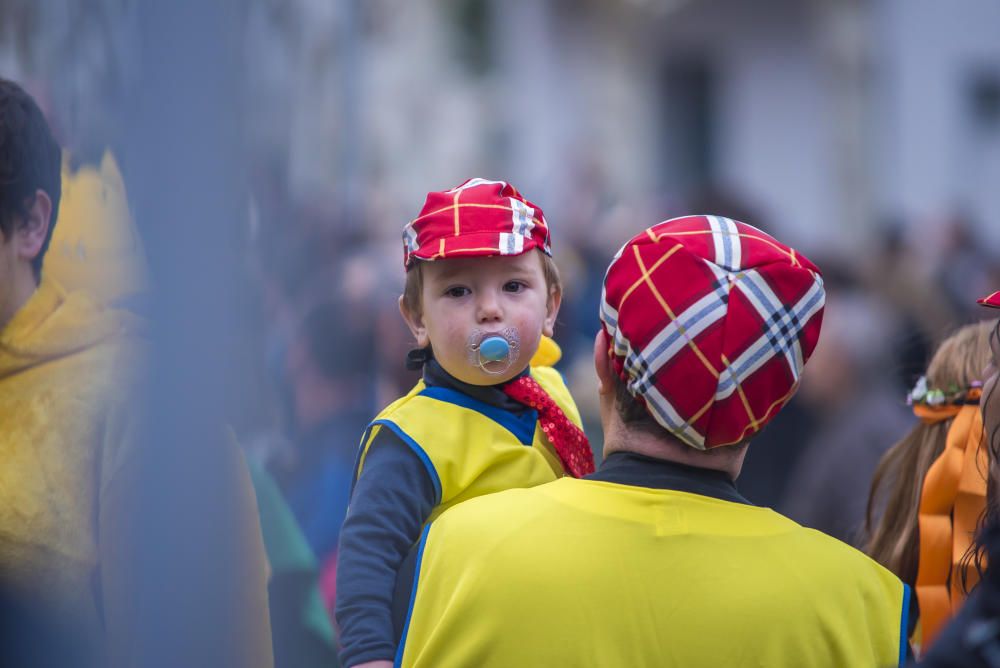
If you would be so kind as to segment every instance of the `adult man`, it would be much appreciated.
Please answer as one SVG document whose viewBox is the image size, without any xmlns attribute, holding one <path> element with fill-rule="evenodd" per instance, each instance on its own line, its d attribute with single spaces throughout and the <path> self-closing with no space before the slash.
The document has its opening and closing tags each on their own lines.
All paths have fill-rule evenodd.
<svg viewBox="0 0 1000 668">
<path fill-rule="evenodd" d="M 825 296 L 819 272 L 808 260 L 751 226 L 712 216 L 693 216 L 666 221 L 639 234 L 621 249 L 606 274 L 595 353 L 606 456 L 599 471 L 583 480 L 564 479 L 531 489 L 503 492 L 459 505 L 427 528 L 419 546 L 415 583 L 398 656 L 404 666 L 558 666 L 878 666 L 898 664 L 904 654 L 908 592 L 896 577 L 851 547 L 743 500 L 734 486 L 750 441 L 794 393 L 803 366 L 818 338 Z"/>
<path fill-rule="evenodd" d="M 61 151 L 36 103 L 18 85 L 0 78 L 0 458 L 0 600 L 11 601 L 10 609 L 30 611 L 38 637 L 21 639 L 43 650 L 59 645 L 46 636 L 52 628 L 90 646 L 61 665 L 149 665 L 141 639 L 159 632 L 147 625 L 149 601 L 138 601 L 136 581 L 151 578 L 142 561 L 137 561 L 139 533 L 135 531 L 147 518 L 136 517 L 141 479 L 133 440 L 140 411 L 132 401 L 141 372 L 143 346 L 137 336 L 138 319 L 130 314 L 100 307 L 85 292 L 65 290 L 41 270 L 59 208 Z M 228 570 L 241 576 L 238 583 L 218 582 L 218 590 L 200 592 L 213 608 L 226 608 L 226 619 L 203 618 L 203 624 L 214 624 L 212 646 L 194 648 L 189 638 L 173 637 L 180 659 L 173 665 L 214 665 L 271 666 L 271 654 L 265 583 L 266 569 L 252 490 L 243 460 L 233 448 L 225 472 L 216 476 L 219 503 L 232 504 L 228 518 L 244 538 L 238 547 L 244 563 L 226 563 Z M 0 663 L 7 664 L 8 645 L 0 646 Z M 217 556 L 204 554 L 203 563 L 211 563 Z M 177 590 L 188 582 L 169 582 Z M 183 494 L 183 480 L 174 485 Z"/>
</svg>

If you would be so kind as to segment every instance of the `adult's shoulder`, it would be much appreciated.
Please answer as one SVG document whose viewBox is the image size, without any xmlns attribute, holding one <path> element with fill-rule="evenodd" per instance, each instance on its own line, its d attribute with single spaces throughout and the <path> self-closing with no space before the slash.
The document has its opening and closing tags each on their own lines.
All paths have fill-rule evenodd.
<svg viewBox="0 0 1000 668">
<path fill-rule="evenodd" d="M 853 579 L 875 583 L 880 583 L 880 587 L 887 587 L 893 590 L 902 589 L 903 585 L 897 576 L 860 550 L 842 541 L 817 530 L 797 525 L 795 536 L 803 556 L 812 560 L 816 577 L 826 577 L 841 583 Z"/>
<path fill-rule="evenodd" d="M 558 504 L 552 497 L 561 487 L 578 481 L 566 478 L 530 488 L 515 488 L 474 498 L 456 505 L 442 513 L 430 526 L 429 534 L 435 542 L 443 540 L 462 540 L 470 545 L 484 546 L 496 540 L 500 540 L 530 524 L 549 517 L 553 506 Z"/>
</svg>

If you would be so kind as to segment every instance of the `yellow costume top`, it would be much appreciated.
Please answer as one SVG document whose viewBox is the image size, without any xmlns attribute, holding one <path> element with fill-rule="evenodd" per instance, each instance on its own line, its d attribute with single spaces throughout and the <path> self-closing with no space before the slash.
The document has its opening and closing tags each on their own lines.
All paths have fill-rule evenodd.
<svg viewBox="0 0 1000 668">
<path fill-rule="evenodd" d="M 139 615 L 131 585 L 137 565 L 131 557 L 130 529 L 142 520 L 135 516 L 137 406 L 133 403 L 139 378 L 144 372 L 140 320 L 127 312 L 101 307 L 83 291 L 67 292 L 44 272 L 40 287 L 0 332 L 0 514 L 0 575 L 5 592 L 78 623 L 81 636 L 92 640 L 107 657 L 97 665 L 133 666 Z M 240 665 L 266 668 L 272 665 L 266 594 L 266 570 L 252 486 L 239 450 L 226 448 L 226 462 L 244 512 L 236 518 L 245 562 L 232 565 L 242 573 L 244 589 L 233 597 L 232 629 L 219 629 L 217 655 Z"/>
<path fill-rule="evenodd" d="M 0 459 L 0 569 L 21 594 L 72 614 L 90 633 L 103 634 L 99 601 L 95 593 L 95 576 L 100 558 L 98 536 L 105 508 L 102 501 L 128 457 L 127 436 L 128 415 L 120 414 L 121 398 L 131 382 L 132 365 L 138 361 L 134 322 L 128 315 L 99 308 L 83 292 L 68 293 L 46 276 L 37 290 L 0 333 Z"/>
<path fill-rule="evenodd" d="M 799 525 L 768 509 L 673 489 L 656 489 L 596 480 L 567 478 L 531 489 L 508 491 L 463 503 L 426 527 L 420 544 L 415 585 L 396 663 L 405 666 L 657 666 L 877 667 L 898 665 L 903 655 L 908 590 L 894 575 L 851 547 Z"/>
<path fill-rule="evenodd" d="M 446 509 L 467 499 L 515 487 L 528 487 L 552 481 L 563 475 L 563 467 L 553 448 L 537 423 L 537 415 L 534 411 L 518 416 L 475 399 L 455 389 L 435 386 L 427 387 L 421 380 L 408 394 L 390 405 L 377 416 L 363 438 L 356 476 L 363 475 L 365 457 L 372 442 L 381 429 L 390 429 L 421 459 L 434 485 L 439 500 L 429 519 L 433 520 Z M 532 367 L 530 373 L 574 424 L 581 425 L 579 413 L 559 373 L 551 367 Z"/>
</svg>

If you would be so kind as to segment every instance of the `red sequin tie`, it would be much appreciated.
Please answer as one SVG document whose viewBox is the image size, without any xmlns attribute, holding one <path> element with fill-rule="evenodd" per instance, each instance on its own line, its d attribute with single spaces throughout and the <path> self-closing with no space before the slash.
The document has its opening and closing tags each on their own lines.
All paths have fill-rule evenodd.
<svg viewBox="0 0 1000 668">
<path fill-rule="evenodd" d="M 560 459 L 566 472 L 577 479 L 595 471 L 593 455 L 588 439 L 582 429 L 572 422 L 568 418 L 559 406 L 531 376 L 525 375 L 503 385 L 503 391 L 513 399 L 536 410 L 542 430 Z"/>
</svg>

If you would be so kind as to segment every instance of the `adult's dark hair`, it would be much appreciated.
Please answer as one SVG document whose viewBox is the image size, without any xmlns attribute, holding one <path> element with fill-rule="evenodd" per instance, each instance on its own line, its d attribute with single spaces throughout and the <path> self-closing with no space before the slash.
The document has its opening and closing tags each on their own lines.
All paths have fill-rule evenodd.
<svg viewBox="0 0 1000 668">
<path fill-rule="evenodd" d="M 628 390 L 624 381 L 615 375 L 614 379 L 615 387 L 615 407 L 622 422 L 632 430 L 659 436 L 669 434 L 669 432 L 659 425 L 642 402 L 634 398 Z"/>
<path fill-rule="evenodd" d="M 649 411 L 644 403 L 632 396 L 623 380 L 616 375 L 614 379 L 615 401 L 615 408 L 618 415 L 626 427 L 636 433 L 642 433 L 664 438 L 669 438 L 681 443 L 685 443 L 658 423 Z M 746 439 L 738 443 L 713 448 L 707 451 L 719 453 L 729 450 L 736 450 L 748 443 L 750 439 Z"/>
<path fill-rule="evenodd" d="M 16 83 L 0 77 L 0 233 L 5 241 L 10 238 L 16 226 L 23 223 L 39 189 L 48 195 L 53 205 L 46 240 L 32 263 L 36 281 L 40 276 L 42 262 L 49 245 L 57 217 L 61 193 L 61 151 L 40 109 L 32 98 Z"/>
</svg>

